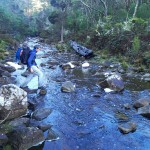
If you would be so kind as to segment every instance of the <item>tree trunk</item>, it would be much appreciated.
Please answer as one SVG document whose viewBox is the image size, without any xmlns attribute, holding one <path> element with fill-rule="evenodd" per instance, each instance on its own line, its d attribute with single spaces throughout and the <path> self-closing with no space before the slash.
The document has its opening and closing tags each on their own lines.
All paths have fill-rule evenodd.
<svg viewBox="0 0 150 150">
<path fill-rule="evenodd" d="M 64 29 L 63 22 L 62 20 L 61 31 L 61 41 L 59 42 L 63 43 L 64 41 Z"/>
<path fill-rule="evenodd" d="M 107 7 L 106 0 L 99 0 L 102 2 L 104 9 L 104 16 L 106 17 L 108 13 L 108 8 Z"/>
<path fill-rule="evenodd" d="M 139 4 L 139 0 L 137 0 L 136 2 L 135 11 L 134 9 L 133 19 L 136 15 Z"/>
</svg>

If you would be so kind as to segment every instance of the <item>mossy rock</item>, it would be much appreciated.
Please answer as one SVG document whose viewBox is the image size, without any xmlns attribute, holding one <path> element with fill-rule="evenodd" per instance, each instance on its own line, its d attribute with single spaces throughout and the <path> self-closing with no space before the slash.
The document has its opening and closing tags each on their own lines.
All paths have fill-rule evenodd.
<svg viewBox="0 0 150 150">
<path fill-rule="evenodd" d="M 13 127 L 7 123 L 0 125 L 0 132 L 3 133 L 7 134 L 8 133 L 12 131 Z"/>
</svg>

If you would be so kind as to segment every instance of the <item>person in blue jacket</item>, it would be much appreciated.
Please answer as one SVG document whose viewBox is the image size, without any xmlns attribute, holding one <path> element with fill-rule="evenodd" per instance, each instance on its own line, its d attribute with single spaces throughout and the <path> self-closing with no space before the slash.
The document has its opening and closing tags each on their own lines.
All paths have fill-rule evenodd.
<svg viewBox="0 0 150 150">
<path fill-rule="evenodd" d="M 41 70 L 39 69 L 35 60 L 36 58 L 36 54 L 39 50 L 40 52 L 41 47 L 40 49 L 40 45 L 36 45 L 32 51 L 30 51 L 28 60 L 27 65 L 28 69 L 30 73 L 30 74 L 27 78 L 25 82 L 23 83 L 21 87 L 26 87 L 27 85 L 35 75 L 38 75 L 38 86 L 39 90 L 41 88 L 43 88 L 43 74 Z"/>
</svg>

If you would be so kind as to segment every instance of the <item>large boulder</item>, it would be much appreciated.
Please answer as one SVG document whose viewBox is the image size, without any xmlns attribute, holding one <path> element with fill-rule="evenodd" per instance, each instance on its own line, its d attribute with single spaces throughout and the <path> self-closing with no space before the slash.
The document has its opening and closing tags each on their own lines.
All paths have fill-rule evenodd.
<svg viewBox="0 0 150 150">
<path fill-rule="evenodd" d="M 118 74 L 113 74 L 109 76 L 104 80 L 102 81 L 97 82 L 99 83 L 97 84 L 101 86 L 100 87 L 104 89 L 104 88 L 108 88 L 114 91 L 118 91 L 118 92 L 123 90 L 124 88 L 124 83 L 120 75 Z"/>
<path fill-rule="evenodd" d="M 27 94 L 26 92 L 15 85 L 13 84 L 9 84 L 7 85 L 3 85 L 0 89 L 0 120 L 5 120 L 3 119 L 7 120 L 19 117 L 25 114 L 27 110 L 28 103 L 27 102 Z"/>
<path fill-rule="evenodd" d="M 124 83 L 120 75 L 116 74 L 112 74 L 114 75 L 109 76 L 106 80 L 109 86 L 109 88 L 115 91 L 122 91 L 124 88 Z"/>
<path fill-rule="evenodd" d="M 35 127 L 28 127 L 20 126 L 18 127 L 13 129 L 8 135 L 9 140 L 11 141 L 11 145 L 12 145 L 14 149 L 19 150 L 26 150 L 33 146 L 38 144 L 44 141 L 45 139 L 42 131 L 39 129 Z"/>
</svg>

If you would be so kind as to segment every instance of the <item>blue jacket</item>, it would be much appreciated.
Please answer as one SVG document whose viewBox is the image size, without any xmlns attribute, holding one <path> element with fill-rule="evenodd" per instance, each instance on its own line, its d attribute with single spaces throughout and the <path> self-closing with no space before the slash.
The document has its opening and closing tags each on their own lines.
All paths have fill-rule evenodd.
<svg viewBox="0 0 150 150">
<path fill-rule="evenodd" d="M 20 60 L 20 55 L 22 48 L 18 48 L 18 50 L 16 52 L 16 61 L 19 60 Z"/>
<path fill-rule="evenodd" d="M 36 56 L 36 51 L 37 53 L 36 49 L 32 49 L 34 50 L 30 51 L 28 61 L 27 66 L 29 69 L 33 66 L 37 66 L 37 63 L 35 62 Z"/>
</svg>

